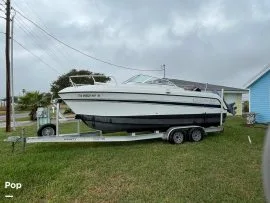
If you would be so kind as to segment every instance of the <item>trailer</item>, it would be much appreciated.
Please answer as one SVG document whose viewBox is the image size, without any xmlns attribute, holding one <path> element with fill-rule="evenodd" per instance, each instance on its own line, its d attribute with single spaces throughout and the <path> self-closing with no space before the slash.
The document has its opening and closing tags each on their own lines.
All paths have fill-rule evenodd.
<svg viewBox="0 0 270 203">
<path fill-rule="evenodd" d="M 125 136 L 119 135 L 110 136 L 102 133 L 102 131 L 97 130 L 89 132 L 83 133 L 80 132 L 80 120 L 77 120 L 77 132 L 68 134 L 59 134 L 60 108 L 60 104 L 61 100 L 56 100 L 54 104 L 56 108 L 56 120 L 55 124 L 51 123 L 50 115 L 50 111 L 45 108 L 39 108 L 37 111 L 37 136 L 31 137 L 25 135 L 24 128 L 20 136 L 11 136 L 4 140 L 4 141 L 12 143 L 12 151 L 14 151 L 15 144 L 19 142 L 23 142 L 23 150 L 25 150 L 25 145 L 28 143 L 65 143 L 88 142 L 127 142 L 144 140 L 155 139 L 161 139 L 169 142 L 173 144 L 181 144 L 186 141 L 198 142 L 202 140 L 207 133 L 218 132 L 222 132 L 224 129 L 222 121 L 222 110 L 221 113 L 220 126 L 216 127 L 209 127 L 205 128 L 201 126 L 194 125 L 186 126 L 174 126 L 168 129 L 164 132 L 158 131 L 140 134 L 138 133 L 131 133 Z M 76 121 L 76 118 L 71 120 Z"/>
<path fill-rule="evenodd" d="M 24 130 L 20 136 L 11 136 L 4 140 L 4 141 L 12 143 L 12 151 L 14 151 L 15 144 L 19 142 L 23 142 L 23 152 L 25 149 L 25 145 L 28 143 L 65 143 L 88 142 L 127 142 L 145 140 L 156 139 L 160 139 L 168 141 L 172 144 L 181 144 L 185 141 L 189 141 L 198 142 L 202 140 L 207 133 L 217 132 L 221 132 L 225 129 L 222 127 L 213 127 L 205 128 L 198 126 L 177 126 L 169 129 L 165 132 L 156 131 L 152 133 L 148 133 L 140 134 L 132 133 L 126 136 L 111 136 L 103 135 L 101 131 L 96 131 L 84 133 L 59 134 L 57 135 L 51 136 L 25 137 Z"/>
</svg>

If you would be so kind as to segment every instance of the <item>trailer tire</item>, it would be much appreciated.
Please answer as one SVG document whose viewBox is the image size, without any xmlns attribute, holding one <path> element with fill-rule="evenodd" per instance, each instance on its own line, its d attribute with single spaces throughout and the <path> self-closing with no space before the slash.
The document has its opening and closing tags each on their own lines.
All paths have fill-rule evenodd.
<svg viewBox="0 0 270 203">
<path fill-rule="evenodd" d="M 189 141 L 196 142 L 197 142 L 201 141 L 204 137 L 205 133 L 203 129 L 199 128 L 194 128 L 190 129 L 188 133 L 189 139 Z"/>
<path fill-rule="evenodd" d="M 53 124 L 47 124 L 43 125 L 38 129 L 37 134 L 39 137 L 44 136 L 55 136 L 56 134 L 56 126 Z"/>
<path fill-rule="evenodd" d="M 185 134 L 183 130 L 174 130 L 174 131 L 170 133 L 169 138 L 169 142 L 172 144 L 182 144 L 184 142 L 185 138 Z"/>
</svg>

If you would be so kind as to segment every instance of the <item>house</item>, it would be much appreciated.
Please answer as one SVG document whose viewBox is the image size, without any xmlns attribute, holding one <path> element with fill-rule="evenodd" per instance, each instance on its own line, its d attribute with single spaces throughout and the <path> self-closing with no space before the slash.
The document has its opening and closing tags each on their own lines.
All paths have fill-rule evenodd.
<svg viewBox="0 0 270 203">
<path fill-rule="evenodd" d="M 252 112 L 256 113 L 256 122 L 259 123 L 270 123 L 270 66 L 268 66 L 265 68 L 258 74 L 248 82 L 246 86 L 249 90 L 249 106 L 250 112 Z"/>
<path fill-rule="evenodd" d="M 218 94 L 222 94 L 221 93 L 222 88 L 224 91 L 224 100 L 229 104 L 234 102 L 236 107 L 237 107 L 236 111 L 236 115 L 242 115 L 242 95 L 248 93 L 248 90 L 244 89 L 237 88 L 224 86 L 217 85 L 205 83 L 201 83 L 189 81 L 174 79 L 168 79 L 172 82 L 179 87 L 190 90 L 199 90 L 203 91 L 214 92 Z"/>
</svg>

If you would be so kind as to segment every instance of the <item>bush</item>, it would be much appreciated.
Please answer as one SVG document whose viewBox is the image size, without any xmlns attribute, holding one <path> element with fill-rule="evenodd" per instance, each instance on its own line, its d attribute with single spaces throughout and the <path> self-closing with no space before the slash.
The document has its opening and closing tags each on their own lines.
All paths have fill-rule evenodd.
<svg viewBox="0 0 270 203">
<path fill-rule="evenodd" d="M 64 112 L 64 114 L 74 113 L 70 108 L 66 108 Z"/>
<path fill-rule="evenodd" d="M 32 108 L 27 105 L 21 104 L 19 104 L 15 106 L 15 110 L 19 111 L 32 110 L 30 109 Z"/>
<path fill-rule="evenodd" d="M 37 120 L 37 116 L 36 112 L 38 107 L 33 107 L 30 112 L 29 114 L 30 118 L 30 120 L 35 121 Z"/>
<path fill-rule="evenodd" d="M 50 104 L 51 96 L 51 94 L 49 93 L 39 93 L 38 91 L 35 91 L 31 92 L 26 92 L 23 96 L 19 97 L 19 98 L 16 110 L 28 110 L 30 111 L 29 115 L 31 120 L 36 120 L 36 111 L 39 106 L 46 106 Z"/>
</svg>

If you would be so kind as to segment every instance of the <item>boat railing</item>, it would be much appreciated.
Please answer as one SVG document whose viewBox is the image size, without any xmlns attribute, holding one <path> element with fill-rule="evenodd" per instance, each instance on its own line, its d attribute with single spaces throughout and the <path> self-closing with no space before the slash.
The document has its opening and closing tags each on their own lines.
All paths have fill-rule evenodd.
<svg viewBox="0 0 270 203">
<path fill-rule="evenodd" d="M 117 83 L 116 79 L 112 76 L 98 75 L 94 75 L 94 74 L 92 75 L 77 75 L 69 76 L 69 82 L 70 82 L 72 86 L 80 86 L 85 85 L 87 84 L 82 84 L 76 83 L 71 79 L 78 78 L 88 78 L 93 81 L 93 84 L 96 85 L 101 84 L 101 85 L 106 83 L 102 82 L 95 81 L 97 80 L 94 78 L 109 78 L 108 82 L 109 81 L 113 81 L 115 84 L 116 86 L 117 84 Z"/>
</svg>

